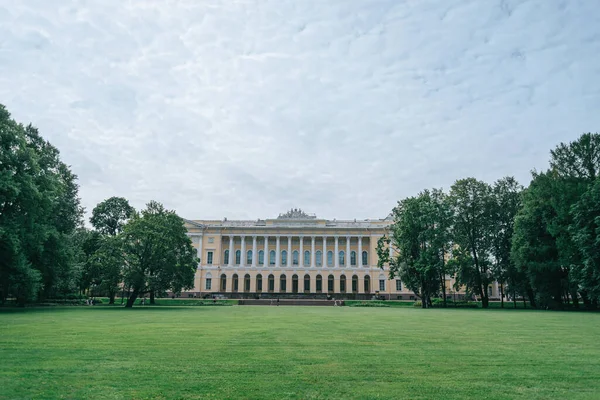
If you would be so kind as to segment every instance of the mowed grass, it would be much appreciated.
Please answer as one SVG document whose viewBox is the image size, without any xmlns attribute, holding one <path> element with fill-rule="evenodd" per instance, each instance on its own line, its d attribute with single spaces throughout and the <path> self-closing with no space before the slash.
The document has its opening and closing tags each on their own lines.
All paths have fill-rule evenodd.
<svg viewBox="0 0 600 400">
<path fill-rule="evenodd" d="M 129 310 L 105 307 L 58 308 L 0 312 L 0 399 L 57 398 L 86 399 L 224 399 L 233 398 L 262 399 L 306 398 L 413 399 L 600 399 L 600 314 L 529 311 L 525 310 L 426 310 L 407 308 L 299 307 L 234 306 L 230 307 L 148 307 Z"/>
</svg>

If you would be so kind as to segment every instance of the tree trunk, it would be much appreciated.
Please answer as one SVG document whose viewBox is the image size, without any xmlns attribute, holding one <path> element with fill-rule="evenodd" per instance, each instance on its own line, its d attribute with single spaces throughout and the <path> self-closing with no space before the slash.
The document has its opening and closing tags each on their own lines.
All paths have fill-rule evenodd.
<svg viewBox="0 0 600 400">
<path fill-rule="evenodd" d="M 445 275 L 442 271 L 441 281 L 442 289 L 443 303 L 443 307 L 446 308 L 447 306 L 446 293 L 445 276 Z"/>
<path fill-rule="evenodd" d="M 109 305 L 113 305 L 115 300 L 115 293 L 114 291 L 110 291 L 109 294 Z"/>
<path fill-rule="evenodd" d="M 530 287 L 528 287 L 526 291 L 527 291 L 527 295 L 530 301 L 530 304 L 532 308 L 536 308 L 536 305 L 534 293 L 532 288 Z M 525 302 L 525 297 L 524 300 Z"/>
<path fill-rule="evenodd" d="M 154 291 L 150 291 L 150 303 L 151 305 L 155 305 L 155 293 Z"/>
<path fill-rule="evenodd" d="M 139 291 L 135 290 L 130 294 L 130 296 L 128 299 L 125 307 L 128 308 L 132 308 L 138 296 L 138 292 Z"/>
<path fill-rule="evenodd" d="M 489 298 L 486 292 L 482 298 L 482 308 L 487 309 L 489 306 Z"/>
<path fill-rule="evenodd" d="M 501 308 L 504 308 L 504 291 L 503 284 L 501 281 L 500 286 L 501 302 Z"/>
</svg>

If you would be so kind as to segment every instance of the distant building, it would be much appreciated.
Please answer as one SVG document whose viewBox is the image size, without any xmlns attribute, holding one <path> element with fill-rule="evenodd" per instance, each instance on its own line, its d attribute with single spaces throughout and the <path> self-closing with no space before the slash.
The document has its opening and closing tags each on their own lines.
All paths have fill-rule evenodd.
<svg viewBox="0 0 600 400">
<path fill-rule="evenodd" d="M 186 220 L 186 227 L 201 260 L 196 274 L 194 290 L 181 294 L 185 296 L 221 294 L 229 298 L 276 297 L 324 297 L 370 299 L 377 293 L 388 299 L 413 300 L 417 297 L 397 279 L 389 279 L 387 267 L 383 270 L 377 267 L 376 247 L 378 239 L 382 237 L 391 223 L 391 219 L 343 220 L 324 220 L 295 208 L 275 218 L 262 220 Z M 451 289 L 454 280 L 447 277 L 448 296 L 454 295 Z"/>
</svg>

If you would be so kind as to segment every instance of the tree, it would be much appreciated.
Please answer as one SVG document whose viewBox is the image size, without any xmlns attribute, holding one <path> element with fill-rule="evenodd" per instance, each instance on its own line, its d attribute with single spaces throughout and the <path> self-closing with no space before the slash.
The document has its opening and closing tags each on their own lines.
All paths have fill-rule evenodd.
<svg viewBox="0 0 600 400">
<path fill-rule="evenodd" d="M 451 221 L 450 211 L 442 191 L 434 188 L 432 191 L 426 190 L 420 193 L 417 197 L 413 197 L 402 200 L 393 211 L 394 222 L 390 227 L 390 237 L 384 237 L 379 240 L 377 245 L 378 265 L 381 269 L 388 262 L 390 278 L 399 277 L 405 285 L 422 299 L 422 305 L 425 309 L 431 302 L 431 296 L 438 294 L 441 288 L 445 304 L 446 298 L 445 294 L 446 256 L 449 249 L 449 239 L 448 234 Z M 395 256 L 390 257 L 388 248 L 393 245 L 396 249 Z"/>
<path fill-rule="evenodd" d="M 457 273 L 457 280 L 478 295 L 481 299 L 483 308 L 487 308 L 489 303 L 488 286 L 492 280 L 490 257 L 491 253 L 493 228 L 492 219 L 493 202 L 492 189 L 487 183 L 479 181 L 473 178 L 466 178 L 455 182 L 450 189 L 449 202 L 452 208 L 454 217 L 453 238 L 456 245 L 470 253 L 470 263 L 462 263 Z"/>
<path fill-rule="evenodd" d="M 0 105 L 0 298 L 3 302 L 8 296 L 15 297 L 20 304 L 33 299 L 61 296 L 74 289 L 75 282 L 73 278 L 74 254 L 70 236 L 81 223 L 83 211 L 78 196 L 77 178 L 60 159 L 58 150 L 40 136 L 38 130 L 30 125 L 25 127 L 11 119 L 4 106 Z"/>
<path fill-rule="evenodd" d="M 125 255 L 124 282 L 132 290 L 125 307 L 132 307 L 136 299 L 141 295 L 159 293 L 168 290 L 176 292 L 193 287 L 195 273 L 198 262 L 195 251 L 185 229 L 183 220 L 172 211 L 166 209 L 159 203 L 151 201 L 140 215 L 134 215 L 125 226 L 123 232 L 123 251 Z"/>
<path fill-rule="evenodd" d="M 521 194 L 523 187 L 512 177 L 506 177 L 497 181 L 494 185 L 492 191 L 493 196 L 492 211 L 493 224 L 492 235 L 492 244 L 491 253 L 493 260 L 492 270 L 495 278 L 500 283 L 501 299 L 501 307 L 504 308 L 504 286 L 509 278 L 515 278 L 511 256 L 511 252 L 512 238 L 514 230 L 514 219 L 521 205 Z"/>
<path fill-rule="evenodd" d="M 92 212 L 92 216 L 90 219 L 91 224 L 102 234 L 114 236 L 120 233 L 127 221 L 132 217 L 135 212 L 134 208 L 130 206 L 129 202 L 125 198 L 119 197 L 110 197 L 97 205 Z"/>
<path fill-rule="evenodd" d="M 588 300 L 590 308 L 597 308 L 600 301 L 600 178 L 597 178 L 594 184 L 584 193 L 576 204 L 572 207 L 573 221 L 570 230 L 576 245 L 580 249 L 583 261 L 581 267 L 574 270 L 572 275 L 572 279 L 577 285 L 581 292 L 583 292 Z"/>
<path fill-rule="evenodd" d="M 92 265 L 98 280 L 98 286 L 109 296 L 109 304 L 114 304 L 115 297 L 118 292 L 123 279 L 123 268 L 125 261 L 125 255 L 123 252 L 123 248 L 121 235 L 114 236 L 106 235 L 100 239 L 100 244 L 98 248 L 91 257 L 90 264 Z"/>
</svg>

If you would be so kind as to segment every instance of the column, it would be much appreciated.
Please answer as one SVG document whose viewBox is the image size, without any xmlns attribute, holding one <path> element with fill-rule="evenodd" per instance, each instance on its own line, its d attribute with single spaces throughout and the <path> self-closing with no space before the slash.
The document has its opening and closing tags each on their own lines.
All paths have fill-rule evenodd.
<svg viewBox="0 0 600 400">
<path fill-rule="evenodd" d="M 252 267 L 256 267 L 258 262 L 257 259 L 257 237 L 258 236 L 254 235 L 252 236 L 253 240 L 252 251 Z"/>
<path fill-rule="evenodd" d="M 240 262 L 240 267 L 244 267 L 245 265 L 246 248 L 245 243 L 245 236 L 241 236 L 241 248 L 240 253 L 241 251 Z"/>
<path fill-rule="evenodd" d="M 313 269 L 316 265 L 316 261 L 315 242 L 315 236 L 311 236 L 311 266 Z"/>
<path fill-rule="evenodd" d="M 335 243 L 334 247 L 335 251 L 334 258 L 334 264 L 336 268 L 339 268 L 339 237 L 337 236 L 335 236 Z"/>
<path fill-rule="evenodd" d="M 357 262 L 357 266 L 363 267 L 362 266 L 362 236 L 359 236 L 358 239 L 358 247 Z"/>
<path fill-rule="evenodd" d="M 287 239 L 288 243 L 287 258 L 287 267 L 291 267 L 293 265 L 292 252 L 292 236 L 288 236 Z"/>
<path fill-rule="evenodd" d="M 303 267 L 304 265 L 303 243 L 303 241 L 304 237 L 302 235 L 300 236 L 299 237 L 300 242 L 299 247 L 299 267 Z M 300 286 L 300 281 L 299 283 L 299 288 Z M 300 292 L 300 289 L 299 290 Z"/>
<path fill-rule="evenodd" d="M 351 261 L 350 254 L 351 250 L 350 243 L 350 236 L 346 236 L 346 250 L 345 263 L 346 267 L 350 267 L 351 265 Z"/>
<path fill-rule="evenodd" d="M 274 289 L 273 293 L 280 293 L 280 278 L 281 274 L 279 273 L 277 274 L 273 274 L 274 276 Z M 267 276 L 268 278 L 268 275 Z"/>
<path fill-rule="evenodd" d="M 278 234 L 276 237 L 276 258 L 275 265 L 278 269 L 280 266 L 280 252 L 281 254 L 280 247 L 280 237 Z"/>
<path fill-rule="evenodd" d="M 199 259 L 199 262 L 198 267 L 200 268 L 202 264 L 202 260 L 203 242 L 203 235 L 200 235 L 199 238 L 199 243 L 197 255 Z"/>
<path fill-rule="evenodd" d="M 233 251 L 234 253 L 234 241 L 233 243 L 234 237 L 235 236 L 231 235 L 229 237 L 229 254 L 228 265 L 229 267 L 233 266 L 234 256 Z"/>
<path fill-rule="evenodd" d="M 360 276 L 359 274 L 358 285 L 358 294 L 364 294 L 364 275 Z"/>
<path fill-rule="evenodd" d="M 264 255 L 263 259 L 264 263 L 263 262 L 263 267 L 265 267 L 269 266 L 269 262 L 268 245 L 268 241 L 269 237 L 268 236 L 264 236 Z"/>
<path fill-rule="evenodd" d="M 322 267 L 328 266 L 327 265 L 327 237 L 325 236 L 323 236 L 323 242 L 322 261 Z"/>
<path fill-rule="evenodd" d="M 392 256 L 393 258 L 394 252 L 392 245 L 392 240 L 390 237 L 389 250 L 389 256 L 391 260 Z"/>
</svg>

